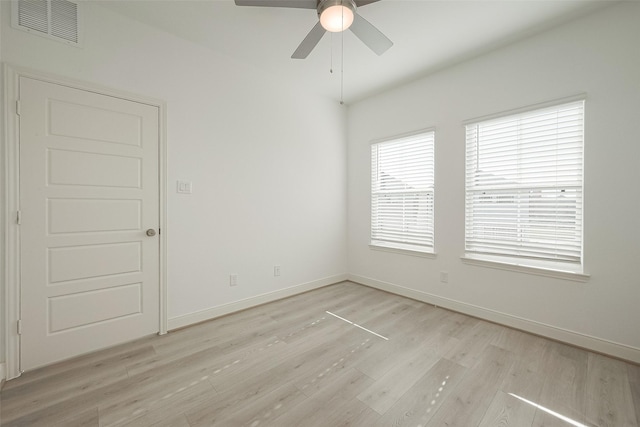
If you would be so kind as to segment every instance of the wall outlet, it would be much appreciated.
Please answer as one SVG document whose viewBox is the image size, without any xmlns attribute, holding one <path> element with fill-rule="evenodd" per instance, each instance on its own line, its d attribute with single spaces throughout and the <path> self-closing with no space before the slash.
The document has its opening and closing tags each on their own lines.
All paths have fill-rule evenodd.
<svg viewBox="0 0 640 427">
<path fill-rule="evenodd" d="M 444 271 L 441 271 L 440 274 L 440 282 L 443 283 L 448 283 L 448 272 Z"/>
<path fill-rule="evenodd" d="M 238 275 L 236 274 L 231 274 L 230 277 L 229 285 L 233 287 L 233 286 L 237 286 L 238 282 Z"/>
<path fill-rule="evenodd" d="M 274 266 L 274 276 L 276 276 L 276 277 L 281 275 L 281 267 L 279 265 L 275 265 L 277 266 Z"/>
</svg>

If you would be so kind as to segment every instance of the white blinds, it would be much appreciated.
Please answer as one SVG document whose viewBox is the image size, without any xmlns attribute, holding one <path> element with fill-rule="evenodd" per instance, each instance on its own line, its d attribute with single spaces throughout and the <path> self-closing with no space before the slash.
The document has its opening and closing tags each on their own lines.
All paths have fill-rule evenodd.
<svg viewBox="0 0 640 427">
<path fill-rule="evenodd" d="M 466 219 L 465 230 L 466 252 L 473 253 L 580 263 L 582 255 L 583 175 L 583 134 L 584 100 L 487 121 L 466 125 Z"/>
<path fill-rule="evenodd" d="M 371 189 L 372 187 L 371 236 L 372 244 L 433 253 L 434 241 L 434 131 L 429 131 L 420 134 L 372 144 L 371 149 L 372 166 Z"/>
</svg>

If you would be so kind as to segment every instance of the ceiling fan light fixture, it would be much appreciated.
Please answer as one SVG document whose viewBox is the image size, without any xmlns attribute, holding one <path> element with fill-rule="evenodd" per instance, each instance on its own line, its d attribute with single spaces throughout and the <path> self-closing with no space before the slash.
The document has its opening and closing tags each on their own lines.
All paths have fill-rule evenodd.
<svg viewBox="0 0 640 427">
<path fill-rule="evenodd" d="M 349 0 L 328 0 L 321 3 L 319 9 L 319 17 L 322 27 L 329 32 L 341 32 L 347 30 L 353 22 L 355 15 L 355 4 Z"/>
</svg>

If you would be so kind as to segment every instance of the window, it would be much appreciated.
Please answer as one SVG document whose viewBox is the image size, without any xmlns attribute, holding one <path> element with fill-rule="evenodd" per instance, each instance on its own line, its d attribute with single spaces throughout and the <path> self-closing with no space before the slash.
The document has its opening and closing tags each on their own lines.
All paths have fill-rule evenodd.
<svg viewBox="0 0 640 427">
<path fill-rule="evenodd" d="M 434 249 L 434 131 L 428 131 L 417 134 L 372 144 L 371 149 L 372 171 L 371 178 L 371 245 L 422 252 L 433 253 Z"/>
<path fill-rule="evenodd" d="M 465 236 L 466 254 L 470 258 L 582 273 L 583 153 L 583 138 L 584 100 L 578 101 L 485 121 L 468 124 L 466 128 L 466 212 Z"/>
</svg>

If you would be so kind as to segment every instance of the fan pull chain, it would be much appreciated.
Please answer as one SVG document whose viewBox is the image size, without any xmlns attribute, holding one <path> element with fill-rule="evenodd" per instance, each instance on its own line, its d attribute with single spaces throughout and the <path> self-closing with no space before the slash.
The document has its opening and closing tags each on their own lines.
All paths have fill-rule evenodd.
<svg viewBox="0 0 640 427">
<path fill-rule="evenodd" d="M 333 73 L 333 34 L 331 31 L 330 36 L 330 69 L 329 71 L 332 75 Z"/>
</svg>

